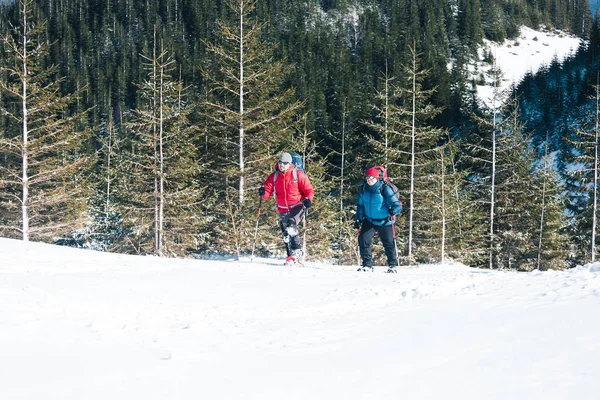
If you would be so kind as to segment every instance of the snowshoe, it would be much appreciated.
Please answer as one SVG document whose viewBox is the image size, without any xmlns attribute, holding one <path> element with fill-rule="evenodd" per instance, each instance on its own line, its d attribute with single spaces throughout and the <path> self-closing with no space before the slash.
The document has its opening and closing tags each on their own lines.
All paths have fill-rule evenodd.
<svg viewBox="0 0 600 400">
<path fill-rule="evenodd" d="M 357 269 L 359 270 L 356 271 L 368 272 L 368 271 L 372 272 L 373 271 L 373 267 L 371 266 L 363 266 Z"/>
<path fill-rule="evenodd" d="M 391 266 L 387 269 L 386 273 L 397 273 L 396 267 L 395 266 Z"/>
<path fill-rule="evenodd" d="M 284 265 L 287 267 L 303 266 L 303 265 L 299 259 L 293 256 L 289 256 L 286 260 Z"/>
</svg>

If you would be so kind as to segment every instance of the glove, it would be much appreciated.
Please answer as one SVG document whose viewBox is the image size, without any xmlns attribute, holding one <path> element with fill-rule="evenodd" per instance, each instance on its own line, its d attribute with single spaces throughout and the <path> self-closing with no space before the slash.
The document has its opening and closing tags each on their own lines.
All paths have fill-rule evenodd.
<svg viewBox="0 0 600 400">
<path fill-rule="evenodd" d="M 357 220 L 356 219 L 353 226 L 356 230 L 360 229 L 361 225 L 361 221 Z"/>
<path fill-rule="evenodd" d="M 394 216 L 395 215 L 392 208 L 390 208 L 389 207 L 388 212 L 390 216 Z"/>
<path fill-rule="evenodd" d="M 310 208 L 312 204 L 311 200 L 307 198 L 306 197 L 303 201 L 303 204 L 305 208 Z"/>
<path fill-rule="evenodd" d="M 260 187 L 258 190 L 258 192 L 259 196 L 263 196 L 265 193 L 265 189 L 264 187 Z"/>
</svg>

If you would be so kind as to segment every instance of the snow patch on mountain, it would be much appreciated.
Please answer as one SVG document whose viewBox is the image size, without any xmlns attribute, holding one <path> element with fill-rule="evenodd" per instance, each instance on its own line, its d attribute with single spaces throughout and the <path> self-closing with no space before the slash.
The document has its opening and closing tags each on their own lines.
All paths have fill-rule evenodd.
<svg viewBox="0 0 600 400">
<path fill-rule="evenodd" d="M 549 65 L 555 59 L 560 62 L 574 54 L 582 43 L 580 38 L 561 31 L 544 29 L 536 30 L 522 25 L 519 37 L 515 39 L 506 40 L 502 43 L 491 42 L 486 40 L 483 47 L 479 51 L 481 60 L 485 59 L 485 54 L 491 54 L 496 66 L 501 70 L 502 78 L 500 84 L 495 88 L 491 71 L 495 64 L 480 62 L 477 67 L 478 74 L 476 78 L 478 82 L 477 89 L 478 96 L 483 103 L 489 107 L 500 106 L 504 100 L 509 88 L 513 85 L 517 85 L 528 72 L 535 73 L 544 65 Z M 493 98 L 496 92 L 496 99 Z"/>
</svg>

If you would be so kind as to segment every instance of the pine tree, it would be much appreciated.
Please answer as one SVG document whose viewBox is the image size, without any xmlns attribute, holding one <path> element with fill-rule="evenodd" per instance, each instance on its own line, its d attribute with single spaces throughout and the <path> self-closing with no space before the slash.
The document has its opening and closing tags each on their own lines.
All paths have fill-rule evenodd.
<svg viewBox="0 0 600 400">
<path fill-rule="evenodd" d="M 570 140 L 572 145 L 566 156 L 567 161 L 576 167 L 568 170 L 565 175 L 567 189 L 570 196 L 570 201 L 567 207 L 573 220 L 570 229 L 570 233 L 577 245 L 574 256 L 572 261 L 576 263 L 594 262 L 597 256 L 598 226 L 598 205 L 600 193 L 598 188 L 600 160 L 599 143 L 600 98 L 599 94 L 600 90 L 598 85 L 594 85 L 595 95 L 595 101 L 592 109 L 586 110 L 590 117 L 582 126 L 576 129 Z"/>
<path fill-rule="evenodd" d="M 527 200 L 536 198 L 536 185 L 534 172 L 535 152 L 531 145 L 531 137 L 524 132 L 524 127 L 520 120 L 518 110 L 518 100 L 512 96 L 502 109 L 498 123 L 496 136 L 495 191 L 494 204 L 496 223 L 494 232 L 497 239 L 498 257 L 497 255 L 498 268 L 529 270 L 535 265 L 535 258 L 531 256 L 534 249 L 537 215 L 535 211 L 540 205 L 534 201 L 532 207 Z"/>
<path fill-rule="evenodd" d="M 539 270 L 556 269 L 564 269 L 567 265 L 567 254 L 569 246 L 568 239 L 565 228 L 568 224 L 567 218 L 564 212 L 566 200 L 563 188 L 559 182 L 559 177 L 553 167 L 552 157 L 549 153 L 549 142 L 547 136 L 545 145 L 544 155 L 538 164 L 536 175 L 536 183 L 534 187 L 538 193 L 535 204 L 539 214 L 539 227 L 537 241 L 537 260 L 534 268 Z"/>
<path fill-rule="evenodd" d="M 444 138 L 444 144 L 435 148 L 435 151 L 427 156 L 432 159 L 424 170 L 425 174 L 420 180 L 422 186 L 420 190 L 423 194 L 420 201 L 419 224 L 418 246 L 415 252 L 420 262 L 445 262 L 448 256 L 454 259 L 464 261 L 464 252 L 468 252 L 463 232 L 466 228 L 466 220 L 465 213 L 469 204 L 462 191 L 462 181 L 467 172 L 457 170 L 458 156 L 458 144 L 449 138 Z"/>
<path fill-rule="evenodd" d="M 335 204 L 331 205 L 335 215 L 334 219 L 336 223 L 331 226 L 332 238 L 331 244 L 334 256 L 338 263 L 346 263 L 353 260 L 353 255 L 347 250 L 355 247 L 356 241 L 351 230 L 356 211 L 355 207 L 357 190 L 352 190 L 352 182 L 356 181 L 358 175 L 363 173 L 355 167 L 361 163 L 361 158 L 353 149 L 359 147 L 359 137 L 349 112 L 346 107 L 346 102 L 343 102 L 342 109 L 341 126 L 329 134 L 326 148 L 328 152 L 326 157 L 328 169 L 328 180 L 333 185 L 327 193 L 336 197 Z"/>
<path fill-rule="evenodd" d="M 406 236 L 406 255 L 409 262 L 414 262 L 414 253 L 419 241 L 425 241 L 429 228 L 426 223 L 420 225 L 420 221 L 425 221 L 424 214 L 430 212 L 423 202 L 427 197 L 428 176 L 436 162 L 436 150 L 445 135 L 444 131 L 429 124 L 441 110 L 428 101 L 436 89 L 423 89 L 423 82 L 430 70 L 422 70 L 415 43 L 410 47 L 411 61 L 404 68 L 403 78 L 399 85 L 393 87 L 388 103 L 390 107 L 389 120 L 385 123 L 388 139 L 387 147 L 388 159 L 388 174 L 396 183 L 400 190 L 400 196 L 404 203 L 405 211 L 400 221 Z M 374 140 L 374 146 L 382 151 L 382 143 Z"/>
<path fill-rule="evenodd" d="M 220 199 L 217 219 L 213 227 L 224 250 L 239 255 L 250 250 L 254 217 L 258 196 L 245 196 L 249 188 L 256 190 L 273 167 L 277 154 L 289 144 L 294 133 L 293 122 L 302 103 L 293 101 L 294 90 L 282 86 L 289 69 L 283 61 L 275 59 L 273 46 L 262 41 L 262 32 L 266 26 L 253 15 L 258 0 L 228 0 L 230 17 L 220 20 L 215 42 L 206 42 L 207 49 L 213 58 L 202 73 L 210 90 L 209 98 L 205 106 L 206 117 L 210 119 L 212 132 L 210 139 L 214 145 L 216 174 L 213 183 L 215 194 Z"/>
<path fill-rule="evenodd" d="M 199 207 L 204 191 L 198 180 L 201 170 L 196 144 L 197 130 L 187 121 L 192 108 L 187 102 L 185 90 L 180 79 L 173 78 L 172 74 L 177 73 L 174 62 L 161 44 L 160 49 L 155 36 L 152 56 L 144 56 L 147 62 L 148 79 L 139 86 L 145 106 L 134 110 L 128 125 L 133 134 L 129 150 L 124 153 L 120 161 L 120 175 L 125 193 L 120 193 L 121 199 L 118 206 L 127 226 L 131 227 L 134 246 L 137 252 L 166 256 L 180 256 L 197 250 L 200 245 L 200 230 L 205 222 Z M 125 198 L 127 192 L 130 198 Z"/>
<path fill-rule="evenodd" d="M 307 259 L 329 260 L 340 255 L 332 249 L 332 243 L 337 243 L 338 221 L 337 204 L 337 197 L 332 195 L 336 186 L 336 182 L 327 175 L 327 162 L 318 152 L 318 144 L 315 139 L 315 131 L 308 130 L 308 115 L 304 114 L 300 120 L 300 124 L 297 128 L 297 132 L 289 148 L 302 156 L 305 170 L 316 193 L 315 200 L 311 208 L 306 210 L 305 224 L 302 231 L 304 247 L 304 254 Z"/>
<path fill-rule="evenodd" d="M 1 229 L 5 235 L 13 237 L 19 236 L 24 240 L 34 239 L 50 241 L 80 227 L 86 221 L 85 210 L 89 187 L 86 175 L 92 159 L 84 153 L 84 145 L 88 137 L 79 120 L 82 115 L 70 114 L 70 107 L 77 98 L 77 94 L 61 95 L 59 88 L 61 80 L 56 78 L 56 68 L 44 66 L 44 59 L 49 52 L 45 24 L 36 22 L 32 12 L 32 0 L 20 0 L 19 5 L 20 24 L 2 39 L 8 56 L 1 68 L 7 79 L 0 80 L 0 87 L 5 94 L 1 112 L 9 118 L 0 142 L 2 157 L 0 179 L 2 190 L 0 196 L 1 208 L 5 210 Z"/>
<path fill-rule="evenodd" d="M 478 130 L 478 138 L 474 137 L 468 145 L 470 165 L 472 170 L 469 180 L 471 184 L 471 191 L 479 207 L 480 224 L 487 227 L 487 234 L 480 233 L 479 241 L 487 245 L 487 261 L 483 256 L 483 250 L 480 254 L 481 258 L 473 262 L 491 268 L 505 268 L 531 270 L 536 264 L 540 221 L 539 212 L 542 208 L 540 192 L 534 167 L 535 152 L 520 120 L 516 97 L 512 97 L 503 105 L 492 109 L 488 114 L 476 119 Z M 501 102 L 502 94 L 497 90 L 494 97 L 497 102 Z"/>
</svg>

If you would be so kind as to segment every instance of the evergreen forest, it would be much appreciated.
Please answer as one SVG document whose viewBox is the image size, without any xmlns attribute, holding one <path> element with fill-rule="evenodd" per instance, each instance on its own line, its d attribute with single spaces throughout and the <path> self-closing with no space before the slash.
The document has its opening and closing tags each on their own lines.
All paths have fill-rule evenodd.
<svg viewBox="0 0 600 400">
<path fill-rule="evenodd" d="M 316 193 L 314 204 L 307 212 L 305 236 L 308 259 L 343 264 L 359 263 L 354 222 L 356 197 L 364 182 L 364 171 L 375 164 L 385 166 L 405 208 L 396 222 L 397 243 L 402 265 L 455 260 L 476 267 L 523 270 L 565 269 L 596 259 L 600 103 L 599 68 L 600 30 L 586 0 L 275 0 L 17 0 L 0 2 L 0 236 L 115 252 L 166 257 L 281 256 L 284 252 L 274 201 L 259 202 L 258 192 L 283 150 L 300 154 Z M 567 32 L 583 39 L 579 51 L 562 63 L 555 61 L 523 79 L 510 93 L 495 92 L 499 102 L 492 108 L 478 101 L 475 88 L 483 73 L 477 67 L 481 61 L 491 64 L 490 85 L 502 78 L 491 55 L 480 52 L 485 40 L 500 42 L 517 36 L 521 26 Z M 376 241 L 374 254 L 384 255 Z"/>
</svg>

